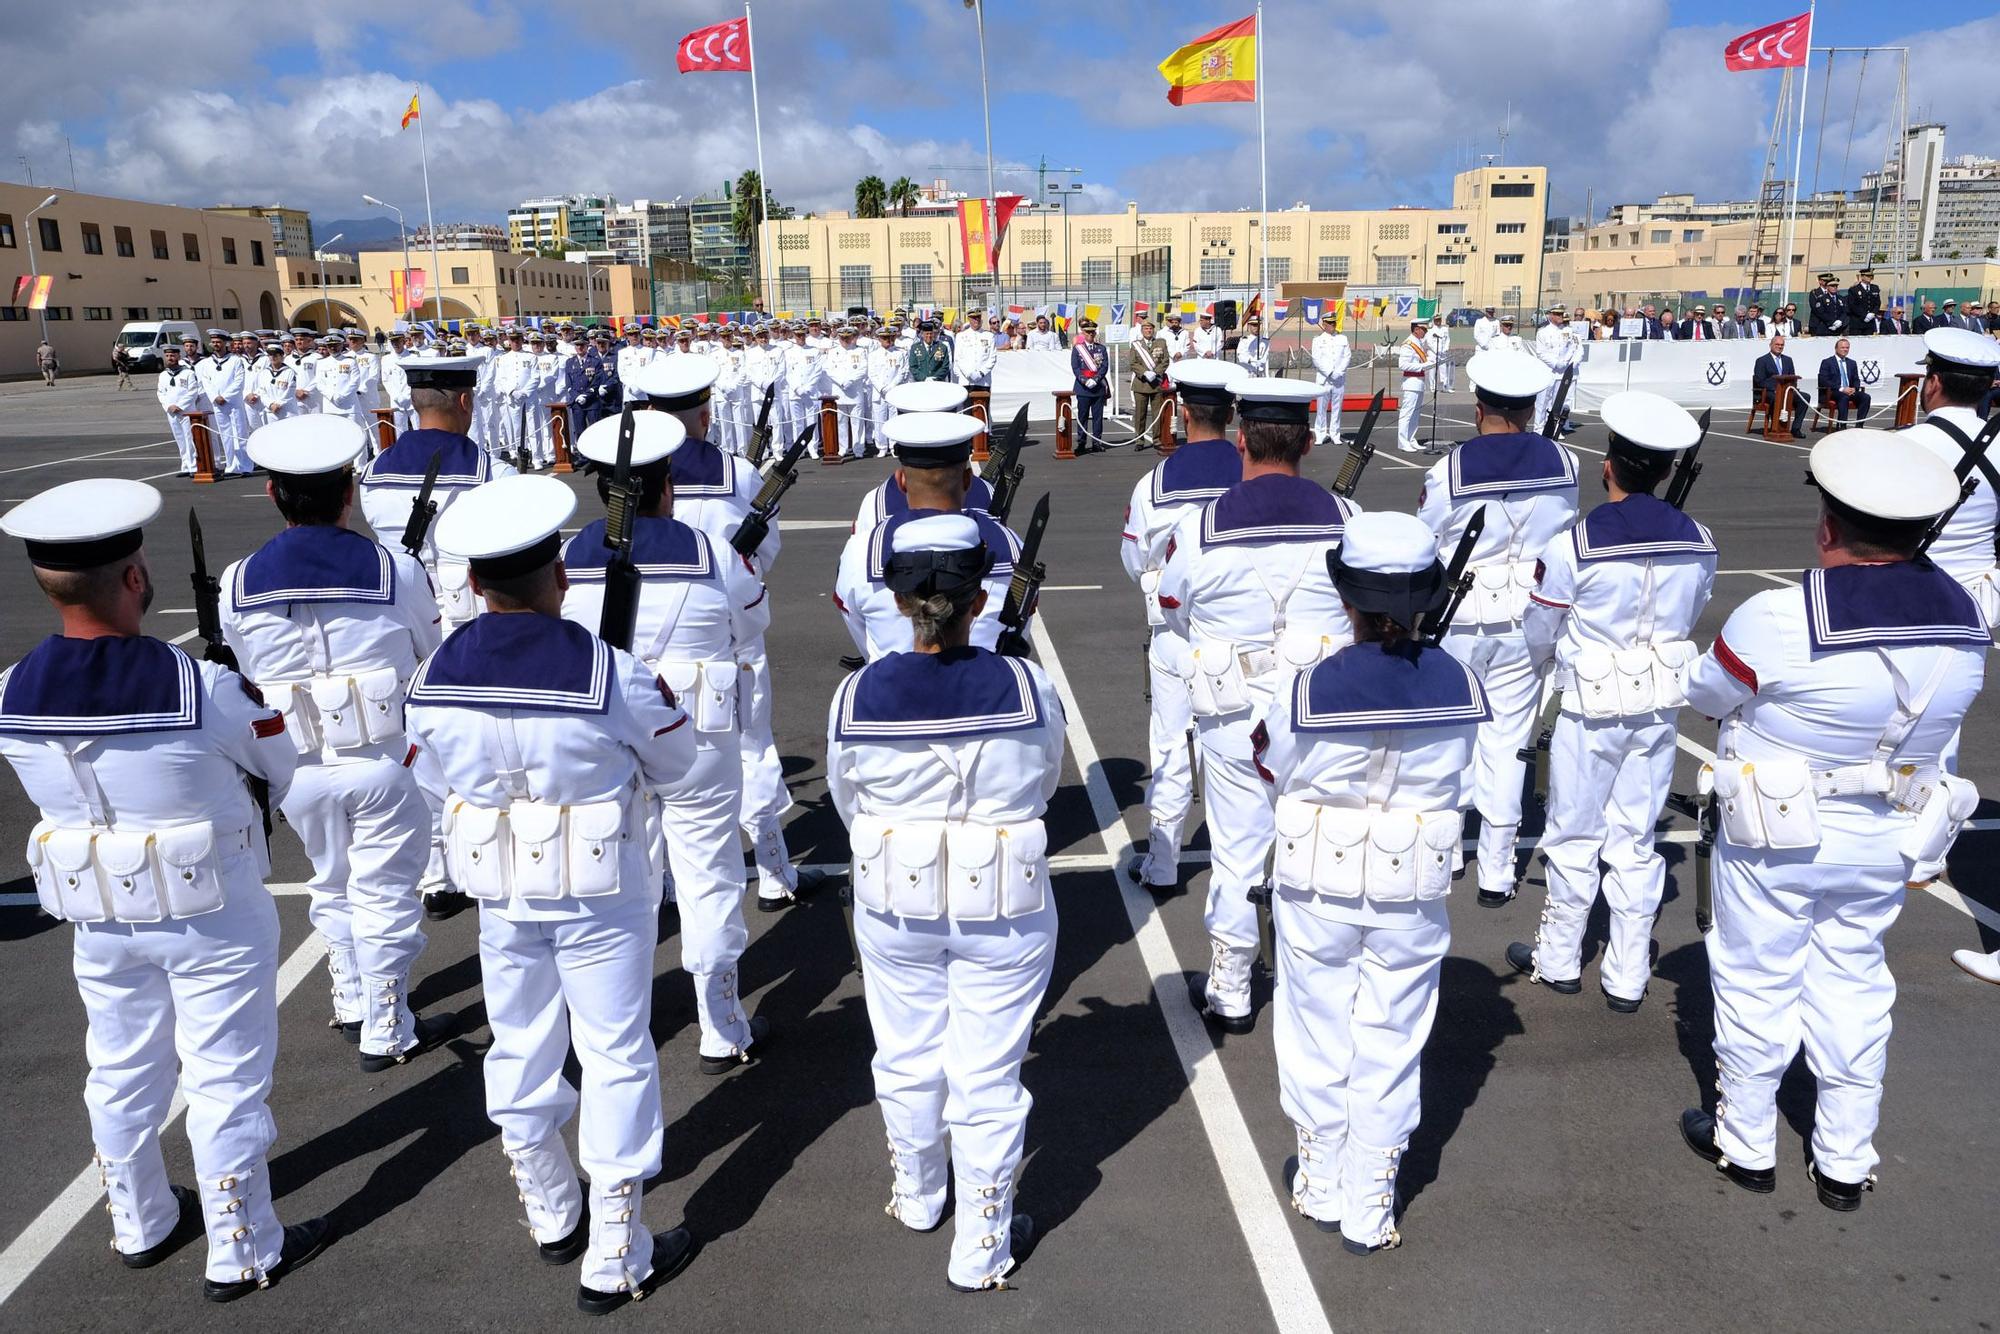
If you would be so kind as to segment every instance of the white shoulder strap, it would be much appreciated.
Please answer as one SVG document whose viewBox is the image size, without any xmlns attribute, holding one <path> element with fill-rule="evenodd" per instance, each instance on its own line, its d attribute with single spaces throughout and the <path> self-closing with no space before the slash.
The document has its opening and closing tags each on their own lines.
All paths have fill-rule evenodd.
<svg viewBox="0 0 2000 1334">
<path fill-rule="evenodd" d="M 1954 652 L 1948 648 L 1939 649 L 1935 664 L 1914 695 L 1909 693 L 1909 684 L 1886 648 L 1877 647 L 1875 651 L 1888 671 L 1896 697 L 1896 708 L 1876 745 L 1875 759 L 1886 764 L 1912 732 L 1948 673 L 1954 659 Z"/>
</svg>

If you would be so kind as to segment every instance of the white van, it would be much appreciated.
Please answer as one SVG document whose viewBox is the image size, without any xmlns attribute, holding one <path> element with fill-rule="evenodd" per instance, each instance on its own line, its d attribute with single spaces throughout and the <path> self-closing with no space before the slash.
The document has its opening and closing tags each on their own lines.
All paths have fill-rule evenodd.
<svg viewBox="0 0 2000 1334">
<path fill-rule="evenodd" d="M 193 322 L 183 320 L 127 322 L 121 329 L 116 342 L 126 349 L 130 358 L 130 369 L 134 371 L 158 371 L 164 365 L 160 350 L 169 344 L 178 345 L 185 337 L 193 337 L 199 342 L 203 341 L 202 332 Z"/>
</svg>

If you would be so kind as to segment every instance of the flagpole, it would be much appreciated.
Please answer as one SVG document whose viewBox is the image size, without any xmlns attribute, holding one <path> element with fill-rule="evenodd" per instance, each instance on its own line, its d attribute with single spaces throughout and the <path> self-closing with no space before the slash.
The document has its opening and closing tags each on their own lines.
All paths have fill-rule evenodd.
<svg viewBox="0 0 2000 1334">
<path fill-rule="evenodd" d="M 1268 312 L 1271 304 L 1268 289 L 1269 261 L 1268 182 L 1266 158 L 1265 84 L 1266 80 L 1264 15 L 1262 0 L 1258 0 L 1255 13 L 1255 79 L 1259 140 L 1260 207 L 1259 266 L 1259 313 Z"/>
<path fill-rule="evenodd" d="M 749 68 L 753 108 L 753 126 L 760 190 L 755 212 L 760 224 L 755 238 L 759 257 L 759 280 L 766 306 L 766 317 L 776 314 L 777 296 L 771 280 L 770 269 L 771 258 L 769 251 L 774 247 L 765 245 L 761 223 L 766 219 L 765 200 L 769 194 L 768 179 L 765 172 L 761 133 L 761 120 L 757 81 L 757 60 L 754 53 L 750 2 L 745 0 L 744 7 L 746 48 L 749 54 Z"/>
<path fill-rule="evenodd" d="M 1785 291 L 1783 304 L 1789 304 L 1791 292 L 1793 246 L 1795 242 L 1799 181 L 1802 168 L 1803 136 L 1811 62 L 1811 46 L 1816 13 L 1816 0 L 1809 4 L 1806 38 L 1806 58 L 1801 64 L 1801 81 L 1794 168 L 1782 259 Z"/>
<path fill-rule="evenodd" d="M 425 119 L 419 100 L 417 120 L 420 132 L 420 156 L 423 176 L 427 227 L 429 234 L 432 263 L 431 280 L 434 299 L 434 314 L 440 333 L 444 327 L 444 318 L 442 306 L 442 272 L 439 267 L 437 230 L 435 224 L 428 171 L 427 140 L 425 129 Z M 420 89 L 414 96 L 420 99 Z"/>
</svg>

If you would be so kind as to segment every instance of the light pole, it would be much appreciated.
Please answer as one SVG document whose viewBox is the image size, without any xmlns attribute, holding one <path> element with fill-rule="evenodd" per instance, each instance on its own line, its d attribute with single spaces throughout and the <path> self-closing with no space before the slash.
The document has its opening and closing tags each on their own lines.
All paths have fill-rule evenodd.
<svg viewBox="0 0 2000 1334">
<path fill-rule="evenodd" d="M 512 273 L 512 284 L 514 288 L 515 312 L 517 319 L 522 315 L 521 280 L 519 276 L 522 269 L 536 257 L 531 254 L 514 266 Z"/>
<path fill-rule="evenodd" d="M 601 272 L 608 273 L 608 269 L 601 267 L 594 267 L 586 263 L 587 319 L 594 320 L 594 274 Z"/>
<path fill-rule="evenodd" d="M 407 235 L 402 211 L 394 206 L 365 193 L 362 197 L 365 203 L 388 210 L 397 215 L 402 253 L 404 261 L 405 290 L 404 303 L 404 315 L 407 320 L 410 314 L 407 287 L 410 268 L 410 256 Z"/>
<path fill-rule="evenodd" d="M 989 207 L 997 212 L 997 199 L 993 161 L 986 53 L 982 0 L 964 0 L 965 7 L 974 11 L 977 26 L 981 76 L 982 112 L 984 124 L 986 169 Z"/>
<path fill-rule="evenodd" d="M 35 229 L 30 225 L 36 214 L 57 202 L 60 194 L 52 193 L 35 208 L 26 215 L 23 226 L 27 231 L 31 269 L 31 276 L 34 280 L 35 286 L 39 287 L 39 273 L 35 250 Z M 44 301 L 40 313 L 42 342 L 46 343 L 48 339 L 46 301 Z"/>
<path fill-rule="evenodd" d="M 322 295 L 322 333 L 331 333 L 331 315 L 325 269 L 325 259 L 326 249 L 344 237 L 344 233 L 337 233 L 315 248 L 315 255 L 319 270 L 319 283 Z"/>
</svg>

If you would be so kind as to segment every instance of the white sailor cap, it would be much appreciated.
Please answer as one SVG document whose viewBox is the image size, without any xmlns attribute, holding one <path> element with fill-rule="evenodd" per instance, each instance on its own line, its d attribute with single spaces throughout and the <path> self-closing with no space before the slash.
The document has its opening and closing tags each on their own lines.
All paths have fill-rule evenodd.
<svg viewBox="0 0 2000 1334">
<path fill-rule="evenodd" d="M 207 337 L 212 339 L 217 338 L 228 339 L 232 336 L 227 330 L 211 327 L 205 331 Z"/>
<path fill-rule="evenodd" d="M 436 543 L 440 550 L 468 561 L 474 574 L 490 578 L 504 578 L 530 573 L 556 560 L 560 552 L 560 530 L 576 510 L 576 495 L 567 485 L 550 475 L 513 475 L 497 478 L 461 494 L 440 517 L 436 527 Z"/>
<path fill-rule="evenodd" d="M 1446 590 L 1443 570 L 1438 560 L 1435 533 L 1413 515 L 1387 510 L 1354 514 L 1345 524 L 1341 545 L 1326 554 L 1328 572 L 1343 600 L 1361 611 L 1388 615 L 1399 625 L 1413 627 L 1417 619 L 1440 602 Z"/>
<path fill-rule="evenodd" d="M 1548 367 L 1534 356 L 1523 351 L 1502 348 L 1476 352 L 1466 365 L 1467 375 L 1479 400 L 1502 410 L 1512 411 L 1527 407 L 1555 379 Z"/>
<path fill-rule="evenodd" d="M 958 411 L 968 402 L 968 394 L 963 385 L 938 381 L 914 381 L 899 384 L 889 389 L 886 396 L 889 407 L 900 413 L 953 413 Z"/>
<path fill-rule="evenodd" d="M 1828 498 L 1862 514 L 1894 521 L 1912 521 L 1934 518 L 1958 502 L 1961 488 L 1950 467 L 1919 442 L 1897 432 L 1868 429 L 1851 429 L 1825 438 L 1814 446 L 1809 456 L 1809 478 Z"/>
<path fill-rule="evenodd" d="M 910 596 L 942 594 L 961 606 L 969 604 L 995 563 L 976 522 L 964 513 L 930 515 L 904 523 L 892 533 L 884 571 L 884 583 L 891 591 Z"/>
<path fill-rule="evenodd" d="M 1628 446 L 1640 451 L 1676 452 L 1694 445 L 1701 436 L 1699 423 L 1683 408 L 1657 393 L 1634 390 L 1615 393 L 1604 401 L 1600 414 L 1605 426 L 1612 436 L 1611 447 Z"/>
<path fill-rule="evenodd" d="M 447 356 L 428 356 L 404 363 L 403 370 L 410 388 L 444 389 L 475 389 L 481 360 L 463 355 Z"/>
<path fill-rule="evenodd" d="M 1939 327 L 1927 331 L 1923 336 L 1928 361 L 1949 363 L 1954 368 L 1991 372 L 2000 367 L 2000 342 L 1971 330 L 1961 328 Z"/>
<path fill-rule="evenodd" d="M 244 445 L 252 462 L 271 473 L 304 476 L 332 473 L 351 464 L 366 446 L 366 432 L 350 418 L 338 414 L 314 413 L 277 419 L 255 430 Z"/>
<path fill-rule="evenodd" d="M 900 462 L 907 466 L 921 468 L 943 468 L 963 466 L 971 456 L 971 441 L 986 425 L 979 418 L 970 414 L 943 412 L 903 412 L 891 418 L 883 429 Z"/>
<path fill-rule="evenodd" d="M 88 570 L 111 564 L 138 550 L 142 543 L 141 529 L 160 514 L 162 495 L 149 484 L 125 479 L 98 478 L 67 482 L 36 494 L 0 518 L 0 531 L 24 541 L 31 564 L 41 568 L 64 571 Z"/>
<path fill-rule="evenodd" d="M 1309 424 L 1312 403 L 1321 391 L 1310 381 L 1272 377 L 1247 377 L 1236 382 L 1233 389 L 1243 421 L 1265 421 L 1304 426 Z"/>
<path fill-rule="evenodd" d="M 1237 386 L 1252 378 L 1240 364 L 1209 358 L 1191 358 L 1172 362 L 1167 366 L 1167 376 L 1177 390 L 1182 401 L 1227 406 L 1233 403 Z"/>
<path fill-rule="evenodd" d="M 642 393 L 653 408 L 671 412 L 695 408 L 709 400 L 711 388 L 719 374 L 719 365 L 707 355 L 690 353 L 655 360 L 637 369 L 630 379 L 632 387 Z"/>
<path fill-rule="evenodd" d="M 640 410 L 633 414 L 634 432 L 632 467 L 643 467 L 667 458 L 683 443 L 687 435 L 686 429 L 676 417 L 664 412 Z M 601 419 L 585 429 L 576 440 L 576 452 L 588 461 L 608 467 L 615 466 L 622 416 L 612 415 Z"/>
</svg>

